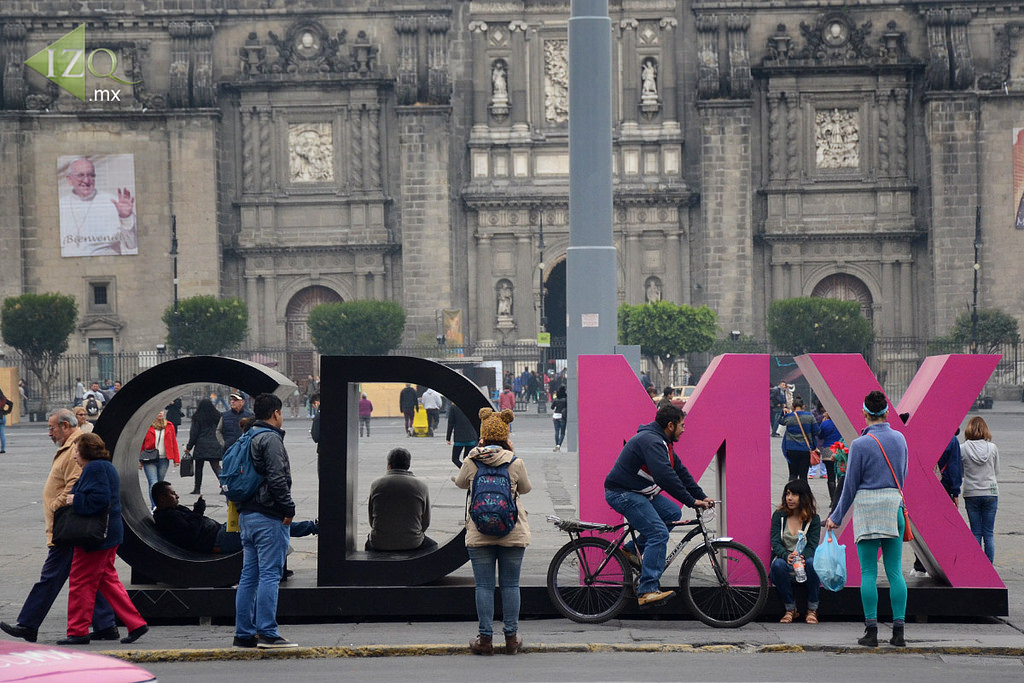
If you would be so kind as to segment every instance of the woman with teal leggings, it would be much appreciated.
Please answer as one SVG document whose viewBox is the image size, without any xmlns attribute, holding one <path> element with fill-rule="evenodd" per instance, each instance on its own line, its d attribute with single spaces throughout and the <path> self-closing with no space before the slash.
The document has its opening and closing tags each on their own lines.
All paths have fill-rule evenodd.
<svg viewBox="0 0 1024 683">
<path fill-rule="evenodd" d="M 891 645 L 905 647 L 905 623 L 907 588 L 902 572 L 902 556 L 904 524 L 901 490 L 907 474 L 908 450 L 904 437 L 887 423 L 888 401 L 881 391 L 873 391 L 864 398 L 863 412 L 867 426 L 850 446 L 847 473 L 841 496 L 826 523 L 826 529 L 838 528 L 852 505 L 854 509 L 854 532 L 861 573 L 861 597 L 866 629 L 858 644 L 875 648 L 878 644 L 878 625 L 877 620 L 878 592 L 877 587 L 878 553 L 881 549 L 884 569 L 890 586 L 890 600 L 893 619 Z"/>
</svg>

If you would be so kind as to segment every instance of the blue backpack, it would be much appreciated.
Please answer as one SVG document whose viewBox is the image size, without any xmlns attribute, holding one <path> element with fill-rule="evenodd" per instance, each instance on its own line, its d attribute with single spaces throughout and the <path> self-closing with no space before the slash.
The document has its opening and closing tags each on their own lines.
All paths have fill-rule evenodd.
<svg viewBox="0 0 1024 683">
<path fill-rule="evenodd" d="M 468 514 L 480 532 L 488 536 L 503 537 L 511 532 L 517 521 L 518 513 L 508 469 L 515 456 L 509 462 L 496 466 L 490 466 L 477 462 L 477 471 L 473 481 L 470 501 L 468 507 Z"/>
<path fill-rule="evenodd" d="M 251 428 L 240 436 L 227 450 L 222 457 L 221 464 L 222 469 L 219 477 L 222 494 L 226 496 L 229 501 L 238 502 L 244 502 L 254 497 L 265 478 L 255 470 L 251 456 L 251 442 L 255 435 L 264 432 L 273 431 L 267 428 Z"/>
</svg>

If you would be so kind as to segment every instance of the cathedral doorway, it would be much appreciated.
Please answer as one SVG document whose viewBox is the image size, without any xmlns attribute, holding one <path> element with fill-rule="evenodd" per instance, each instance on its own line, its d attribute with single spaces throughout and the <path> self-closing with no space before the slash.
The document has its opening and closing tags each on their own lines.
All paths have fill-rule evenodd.
<svg viewBox="0 0 1024 683">
<path fill-rule="evenodd" d="M 295 380 L 301 380 L 310 375 L 316 375 L 316 358 L 307 323 L 310 310 L 319 304 L 341 302 L 343 298 L 331 289 L 321 286 L 311 286 L 301 290 L 292 297 L 286 308 L 286 342 L 288 354 L 288 375 Z"/>
<path fill-rule="evenodd" d="M 812 297 L 830 298 L 846 301 L 855 301 L 860 304 L 862 315 L 870 322 L 873 318 L 873 300 L 869 290 L 863 281 L 852 275 L 843 273 L 837 273 L 829 276 L 821 280 L 814 288 L 811 294 Z"/>
<path fill-rule="evenodd" d="M 552 267 L 545 282 L 544 299 L 544 311 L 547 322 L 546 329 L 551 335 L 553 346 L 564 346 L 566 335 L 566 260 L 562 259 Z"/>
</svg>

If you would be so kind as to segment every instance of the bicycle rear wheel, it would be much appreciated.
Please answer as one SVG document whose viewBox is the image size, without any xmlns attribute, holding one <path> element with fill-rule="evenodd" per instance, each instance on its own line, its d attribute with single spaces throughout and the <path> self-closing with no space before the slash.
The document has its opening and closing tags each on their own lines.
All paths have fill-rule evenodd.
<svg viewBox="0 0 1024 683">
<path fill-rule="evenodd" d="M 762 563 L 755 553 L 745 546 L 733 541 L 712 541 L 710 553 L 707 546 L 700 546 L 687 555 L 680 570 L 679 582 L 683 598 L 691 612 L 704 623 L 712 627 L 735 628 L 742 626 L 758 616 L 767 598 L 768 589 L 766 572 Z"/>
<path fill-rule="evenodd" d="M 557 551 L 548 567 L 547 586 L 550 599 L 558 611 L 567 618 L 580 623 L 599 623 L 612 619 L 622 611 L 632 590 L 633 576 L 628 561 L 616 548 L 601 568 L 612 544 L 602 538 L 581 538 L 568 543 Z"/>
</svg>

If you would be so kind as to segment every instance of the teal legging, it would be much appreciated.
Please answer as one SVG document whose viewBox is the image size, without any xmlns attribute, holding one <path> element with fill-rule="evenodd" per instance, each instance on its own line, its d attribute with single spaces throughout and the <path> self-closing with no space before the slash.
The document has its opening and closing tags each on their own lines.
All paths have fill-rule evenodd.
<svg viewBox="0 0 1024 683">
<path fill-rule="evenodd" d="M 904 527 L 905 523 L 901 508 L 898 514 L 898 525 L 899 535 L 895 538 L 874 539 L 857 542 L 856 544 L 861 573 L 861 585 L 860 592 L 865 620 L 877 620 L 878 594 L 877 584 L 878 568 L 878 550 L 881 549 L 884 569 L 890 586 L 890 600 L 894 622 L 905 620 L 907 597 L 907 587 L 902 571 L 902 551 Z"/>
</svg>

